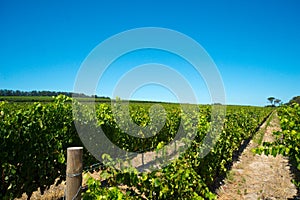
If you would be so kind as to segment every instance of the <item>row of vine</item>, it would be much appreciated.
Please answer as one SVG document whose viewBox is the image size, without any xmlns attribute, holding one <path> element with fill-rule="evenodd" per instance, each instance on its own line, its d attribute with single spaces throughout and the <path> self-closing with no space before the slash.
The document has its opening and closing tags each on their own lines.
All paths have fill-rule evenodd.
<svg viewBox="0 0 300 200">
<path fill-rule="evenodd" d="M 100 172 L 102 180 L 106 180 L 109 186 L 104 188 L 100 187 L 102 181 L 89 178 L 88 182 L 88 189 L 82 196 L 86 199 L 169 199 L 173 198 L 180 199 L 214 199 L 215 196 L 211 190 L 215 181 L 226 173 L 227 167 L 232 161 L 233 153 L 238 150 L 244 140 L 251 138 L 258 127 L 270 112 L 271 108 L 228 106 L 224 125 L 221 111 L 219 116 L 213 116 L 211 106 L 199 106 L 185 105 L 187 112 L 183 112 L 181 106 L 176 104 L 162 104 L 164 109 L 158 108 L 151 111 L 152 104 L 133 103 L 129 105 L 129 117 L 127 111 L 120 107 L 113 112 L 112 105 L 103 103 L 96 105 L 95 110 L 87 106 L 74 119 L 72 103 L 73 99 L 63 96 L 58 96 L 53 103 L 15 104 L 4 102 L 0 102 L 0 132 L 1 136 L 0 147 L 0 171 L 1 175 L 0 194 L 0 199 L 10 199 L 21 196 L 25 192 L 30 195 L 39 188 L 43 191 L 55 182 L 58 177 L 62 181 L 65 177 L 66 151 L 67 147 L 83 145 L 77 133 L 79 128 L 74 125 L 78 123 L 88 131 L 100 127 L 114 144 L 129 152 L 145 152 L 156 149 L 162 144 L 167 144 L 173 140 L 181 124 L 186 134 L 195 133 L 188 149 L 180 157 L 161 169 L 156 171 L 139 173 L 134 169 L 130 168 L 120 171 L 112 167 L 107 167 Z M 209 130 L 213 132 L 214 128 L 212 118 L 222 124 L 220 135 L 214 147 L 203 159 L 200 155 L 203 139 Z M 85 149 L 84 156 L 84 164 L 89 165 L 98 161 Z M 128 135 L 126 131 L 133 131 L 139 134 L 154 134 L 150 139 L 139 138 Z M 166 120 L 158 130 L 156 125 L 161 123 L 153 118 L 152 114 Z M 131 122 L 137 123 L 137 130 L 126 129 L 126 127 L 132 128 Z M 138 127 L 148 127 L 149 133 Z"/>
</svg>

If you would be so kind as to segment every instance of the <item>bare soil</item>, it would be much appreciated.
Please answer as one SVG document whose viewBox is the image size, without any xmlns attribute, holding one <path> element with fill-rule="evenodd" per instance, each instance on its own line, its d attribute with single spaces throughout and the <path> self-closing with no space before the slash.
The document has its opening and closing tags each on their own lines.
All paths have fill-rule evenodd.
<svg viewBox="0 0 300 200">
<path fill-rule="evenodd" d="M 263 155 L 255 155 L 251 150 L 259 145 L 253 140 L 252 140 L 242 154 L 237 162 L 234 163 L 230 172 L 225 180 L 225 184 L 221 186 L 217 192 L 219 200 L 242 200 L 275 199 L 295 199 L 297 192 L 295 185 L 291 181 L 293 177 L 290 168 L 288 158 L 279 155 L 275 157 Z M 274 140 L 272 132 L 280 130 L 280 124 L 276 112 L 274 112 L 268 124 L 268 121 L 263 124 L 260 129 L 264 131 L 263 141 L 270 142 Z"/>
</svg>

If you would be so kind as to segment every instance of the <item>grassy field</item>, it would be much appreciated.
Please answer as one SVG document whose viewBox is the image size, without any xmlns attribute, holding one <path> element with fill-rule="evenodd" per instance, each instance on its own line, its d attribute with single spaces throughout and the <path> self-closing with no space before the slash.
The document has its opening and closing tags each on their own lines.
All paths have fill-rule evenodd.
<svg viewBox="0 0 300 200">
<path fill-rule="evenodd" d="M 51 96 L 0 96 L 0 101 L 17 102 L 53 102 L 54 100 L 55 99 Z M 110 100 L 106 98 L 96 98 L 95 101 L 98 102 L 107 102 Z M 94 98 L 79 98 L 80 101 L 94 101 Z"/>
<path fill-rule="evenodd" d="M 54 100 L 55 99 L 51 96 L 0 96 L 0 101 L 4 101 L 20 103 L 43 102 L 53 102 Z M 81 98 L 76 98 L 78 101 L 83 102 L 94 102 L 94 101 L 98 103 L 109 103 L 112 101 L 116 101 L 113 99 L 99 97 L 95 99 L 93 98 L 83 97 L 79 97 Z M 137 104 L 135 103 L 142 104 L 149 104 L 158 103 L 166 105 L 169 104 L 177 104 L 179 103 L 160 102 L 147 101 L 135 100 L 130 100 L 130 104 L 131 103 Z"/>
</svg>

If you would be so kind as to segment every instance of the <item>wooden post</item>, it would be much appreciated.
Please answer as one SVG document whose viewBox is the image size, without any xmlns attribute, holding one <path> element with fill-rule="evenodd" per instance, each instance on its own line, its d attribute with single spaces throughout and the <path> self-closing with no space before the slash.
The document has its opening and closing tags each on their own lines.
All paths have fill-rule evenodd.
<svg viewBox="0 0 300 200">
<path fill-rule="evenodd" d="M 83 167 L 82 160 L 83 151 L 83 147 L 71 147 L 67 149 L 67 159 L 66 180 L 66 200 L 81 199 L 81 195 L 82 175 L 82 171 Z"/>
<path fill-rule="evenodd" d="M 144 151 L 142 154 L 142 165 L 144 168 Z"/>
</svg>

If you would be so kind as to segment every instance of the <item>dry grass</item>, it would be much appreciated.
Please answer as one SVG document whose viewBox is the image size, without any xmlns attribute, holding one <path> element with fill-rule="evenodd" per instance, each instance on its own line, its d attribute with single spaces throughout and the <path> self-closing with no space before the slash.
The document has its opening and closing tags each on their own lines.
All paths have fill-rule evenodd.
<svg viewBox="0 0 300 200">
<path fill-rule="evenodd" d="M 65 182 L 63 182 L 57 186 L 54 185 L 56 184 L 51 185 L 49 189 L 45 191 L 43 195 L 41 195 L 40 190 L 34 192 L 31 197 L 30 200 L 56 200 L 61 199 L 64 195 L 65 186 Z M 17 198 L 14 200 L 27 200 L 27 195 L 24 193 L 21 198 Z"/>
</svg>

